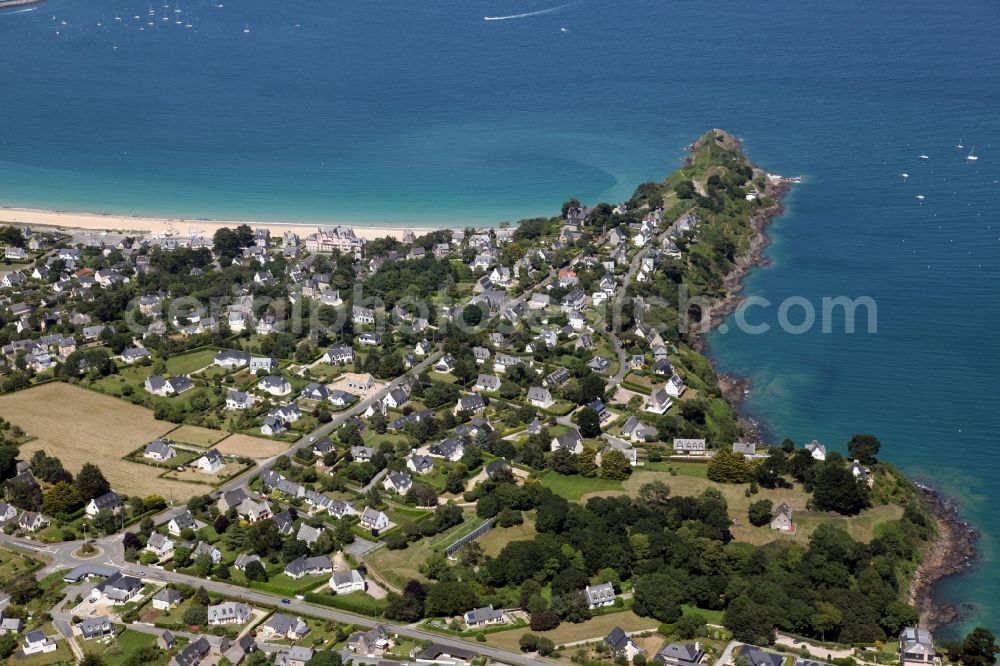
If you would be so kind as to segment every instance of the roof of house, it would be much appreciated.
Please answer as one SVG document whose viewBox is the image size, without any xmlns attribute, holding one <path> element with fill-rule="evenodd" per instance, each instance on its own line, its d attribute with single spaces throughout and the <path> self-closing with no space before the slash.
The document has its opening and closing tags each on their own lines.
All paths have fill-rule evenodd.
<svg viewBox="0 0 1000 666">
<path fill-rule="evenodd" d="M 628 634 L 620 627 L 616 625 L 604 639 L 604 641 L 612 651 L 617 652 L 624 649 L 630 640 Z"/>
<path fill-rule="evenodd" d="M 503 614 L 502 610 L 495 609 L 492 605 L 475 609 L 465 612 L 465 619 L 468 624 L 474 624 L 491 621 L 502 618 Z"/>
<path fill-rule="evenodd" d="M 661 661 L 667 660 L 674 662 L 698 663 L 704 655 L 704 651 L 699 644 L 665 643 L 657 652 L 653 659 Z"/>
</svg>

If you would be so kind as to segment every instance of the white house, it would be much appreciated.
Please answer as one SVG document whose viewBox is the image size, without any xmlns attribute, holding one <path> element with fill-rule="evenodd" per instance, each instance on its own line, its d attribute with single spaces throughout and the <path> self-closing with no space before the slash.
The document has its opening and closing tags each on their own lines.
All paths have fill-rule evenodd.
<svg viewBox="0 0 1000 666">
<path fill-rule="evenodd" d="M 282 396 L 287 395 L 292 392 L 292 387 L 289 381 L 283 377 L 275 375 L 270 375 L 261 379 L 258 383 L 257 388 L 262 391 L 274 396 Z"/>
<path fill-rule="evenodd" d="M 331 589 L 337 594 L 347 594 L 358 591 L 363 592 L 366 588 L 366 583 L 361 573 L 356 568 L 351 570 L 340 572 L 334 572 L 329 582 Z"/>
<path fill-rule="evenodd" d="M 670 409 L 673 404 L 672 399 L 667 388 L 661 387 L 651 393 L 646 402 L 645 411 L 659 414 L 663 414 Z"/>
<path fill-rule="evenodd" d="M 169 460 L 177 455 L 175 450 L 166 440 L 158 439 L 147 444 L 143 452 L 143 456 L 152 460 L 163 461 Z"/>
<path fill-rule="evenodd" d="M 549 390 L 543 387 L 532 387 L 528 389 L 527 396 L 528 402 L 532 405 L 539 408 L 546 409 L 550 407 L 554 402 L 553 396 Z"/>
<path fill-rule="evenodd" d="M 207 474 L 216 474 L 224 465 L 224 458 L 220 452 L 215 449 L 211 449 L 193 463 L 194 467 Z"/>
<path fill-rule="evenodd" d="M 821 461 L 825 461 L 826 457 L 826 450 L 825 446 L 816 440 L 813 441 L 803 447 L 809 451 L 812 457 L 816 460 Z"/>
<path fill-rule="evenodd" d="M 247 604 L 236 602 L 226 602 L 216 605 L 208 606 L 208 623 L 213 626 L 222 625 L 244 624 L 251 618 L 251 609 Z"/>
<path fill-rule="evenodd" d="M 590 609 L 614 605 L 615 594 L 612 584 L 609 582 L 601 584 L 586 586 L 584 592 Z"/>
<path fill-rule="evenodd" d="M 378 511 L 366 506 L 361 515 L 360 522 L 361 526 L 369 530 L 374 532 L 382 530 L 388 527 L 390 523 L 389 519 L 384 512 Z"/>
</svg>

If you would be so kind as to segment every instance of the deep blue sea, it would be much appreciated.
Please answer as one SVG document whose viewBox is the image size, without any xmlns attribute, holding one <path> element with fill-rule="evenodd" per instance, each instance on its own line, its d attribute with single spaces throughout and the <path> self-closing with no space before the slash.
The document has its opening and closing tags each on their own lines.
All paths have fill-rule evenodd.
<svg viewBox="0 0 1000 666">
<path fill-rule="evenodd" d="M 552 212 L 570 195 L 588 202 L 624 200 L 640 181 L 660 178 L 677 166 L 686 146 L 709 127 L 722 127 L 743 138 L 753 159 L 772 171 L 807 177 L 786 200 L 788 211 L 771 229 L 770 267 L 752 273 L 746 291 L 775 302 L 794 295 L 818 305 L 823 297 L 871 296 L 878 305 L 877 334 L 809 333 L 713 334 L 710 347 L 721 369 L 753 377 L 748 407 L 775 435 L 803 442 L 815 437 L 840 450 L 856 431 L 880 435 L 884 457 L 956 498 L 983 533 L 979 568 L 942 586 L 941 598 L 972 606 L 958 631 L 979 622 L 1000 630 L 1000 575 L 997 571 L 1000 413 L 1000 311 L 995 300 L 1000 279 L 1000 9 L 993 0 L 807 3 L 789 0 L 755 3 L 577 0 L 352 1 L 166 0 L 49 0 L 34 10 L 0 15 L 0 205 L 143 214 L 298 221 L 360 221 L 395 224 L 485 224 Z M 775 309 L 755 311 L 753 321 L 775 321 Z M 974 144 L 979 161 L 964 159 Z"/>
</svg>

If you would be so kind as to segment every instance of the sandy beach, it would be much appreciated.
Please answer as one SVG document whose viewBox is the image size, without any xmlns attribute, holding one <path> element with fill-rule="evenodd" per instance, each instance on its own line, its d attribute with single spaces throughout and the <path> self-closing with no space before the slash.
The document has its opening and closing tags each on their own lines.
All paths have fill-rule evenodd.
<svg viewBox="0 0 1000 666">
<path fill-rule="evenodd" d="M 167 235 L 188 236 L 196 232 L 209 237 L 218 229 L 246 224 L 252 227 L 266 227 L 274 234 L 279 235 L 288 230 L 295 230 L 302 236 L 312 233 L 319 224 L 299 224 L 267 222 L 145 217 L 109 214 L 0 207 L 0 222 L 76 229 L 133 233 L 150 233 Z M 419 235 L 445 227 L 390 227 L 347 222 L 342 222 L 338 225 L 352 228 L 357 236 L 370 240 L 388 236 L 401 239 L 408 229 Z M 322 226 L 337 226 L 333 223 L 326 223 Z"/>
</svg>

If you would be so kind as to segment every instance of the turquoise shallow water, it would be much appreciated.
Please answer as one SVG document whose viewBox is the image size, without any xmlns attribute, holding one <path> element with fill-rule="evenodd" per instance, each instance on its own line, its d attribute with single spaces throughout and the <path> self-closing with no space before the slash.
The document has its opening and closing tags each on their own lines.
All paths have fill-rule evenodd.
<svg viewBox="0 0 1000 666">
<path fill-rule="evenodd" d="M 543 0 L 333 2 L 234 0 L 153 2 L 154 26 L 135 27 L 149 18 L 147 0 L 49 0 L 34 11 L 0 15 L 0 204 L 145 214 L 308 221 L 356 220 L 403 225 L 425 223 L 482 224 L 552 212 L 569 195 L 591 202 L 623 199 L 643 180 L 660 178 L 676 166 L 685 146 L 709 127 L 720 126 L 744 138 L 750 155 L 771 170 L 808 177 L 787 200 L 788 213 L 773 226 L 772 266 L 749 277 L 746 290 L 777 302 L 786 297 L 871 296 L 878 302 L 878 334 L 712 335 L 711 348 L 722 369 L 753 376 L 749 407 L 776 435 L 820 439 L 840 449 L 854 432 L 873 431 L 884 441 L 885 456 L 961 500 L 966 515 L 984 530 L 978 569 L 941 587 L 944 599 L 973 604 L 973 620 L 1000 629 L 1000 578 L 994 566 L 999 529 L 996 448 L 1000 426 L 997 286 L 1000 282 L 1000 64 L 996 47 L 997 8 L 991 1 L 803 4 L 786 0 L 748 5 L 690 2 L 582 0 L 546 14 L 486 22 L 482 17 L 531 13 L 560 4 Z M 982 155 L 977 163 L 964 161 L 959 139 Z M 174 23 L 175 6 L 192 28 Z"/>
</svg>

